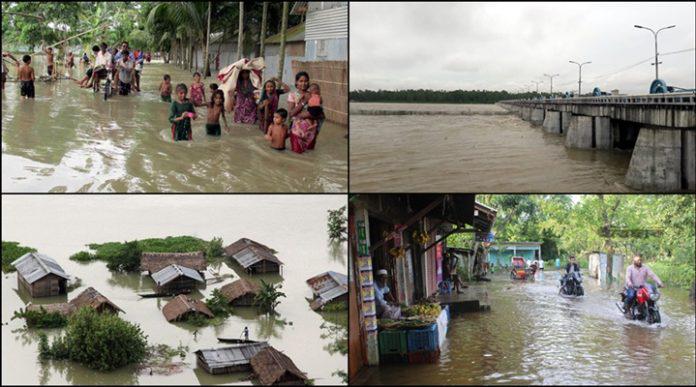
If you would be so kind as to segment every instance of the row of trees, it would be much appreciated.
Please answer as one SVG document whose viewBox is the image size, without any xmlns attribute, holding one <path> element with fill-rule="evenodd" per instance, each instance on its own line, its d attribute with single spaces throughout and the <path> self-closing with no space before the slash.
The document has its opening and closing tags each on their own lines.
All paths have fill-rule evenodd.
<svg viewBox="0 0 696 387">
<path fill-rule="evenodd" d="M 134 48 L 165 53 L 165 62 L 172 61 L 181 67 L 189 70 L 203 68 L 206 74 L 210 74 L 210 58 L 214 57 L 213 52 L 219 52 L 223 43 L 234 41 L 243 49 L 238 51 L 238 59 L 242 52 L 252 52 L 261 57 L 264 51 L 263 41 L 266 37 L 283 32 L 290 26 L 302 22 L 300 15 L 289 15 L 289 2 L 120 2 L 73 2 L 69 3 L 37 2 L 2 2 L 2 29 L 4 46 L 26 46 L 30 50 L 62 42 L 59 48 L 66 49 L 67 45 L 81 45 L 86 52 L 92 45 L 104 42 L 110 45 L 126 40 Z M 200 48 L 204 49 L 204 63 L 198 63 L 195 53 Z M 220 37 L 216 39 L 217 47 L 210 47 L 210 34 Z"/>
<path fill-rule="evenodd" d="M 510 93 L 506 91 L 472 90 L 454 90 L 448 91 L 444 90 L 410 89 L 405 90 L 356 90 L 350 92 L 350 101 L 357 102 L 378 102 L 425 103 L 471 103 L 492 104 L 503 100 L 514 99 L 542 97 L 548 96 L 548 93 L 537 93 L 533 92 L 525 93 Z"/>
<path fill-rule="evenodd" d="M 601 195 L 477 195 L 476 200 L 498 210 L 494 226 L 495 240 L 500 241 L 542 241 L 542 257 L 546 259 L 564 258 L 571 254 L 582 257 L 593 251 L 621 254 L 628 256 L 640 252 L 655 271 L 669 283 L 681 286 L 692 286 L 694 279 L 694 248 L 696 241 L 694 225 L 696 221 L 696 201 L 693 195 Z M 455 234 L 447 240 L 455 245 L 469 242 L 465 236 Z"/>
</svg>

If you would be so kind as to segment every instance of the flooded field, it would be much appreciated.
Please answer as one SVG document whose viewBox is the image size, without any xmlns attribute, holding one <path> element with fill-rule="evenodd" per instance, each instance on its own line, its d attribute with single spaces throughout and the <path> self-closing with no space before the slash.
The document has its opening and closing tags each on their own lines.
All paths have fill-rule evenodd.
<svg viewBox="0 0 696 387">
<path fill-rule="evenodd" d="M 564 145 L 564 137 L 546 133 L 539 127 L 534 127 L 514 115 L 493 115 L 505 110 L 494 105 L 413 104 L 351 103 L 351 110 L 418 110 L 468 113 L 460 115 L 350 115 L 351 141 L 350 159 L 351 167 L 351 190 L 358 192 L 585 192 L 624 192 L 632 190 L 623 183 L 630 160 L 630 152 L 567 149 Z"/>
<path fill-rule="evenodd" d="M 618 298 L 618 288 L 607 288 L 598 284 L 596 280 L 584 277 L 586 296 L 581 299 L 566 299 L 558 296 L 558 273 L 550 271 L 540 275 L 535 282 L 512 282 L 506 274 L 493 276 L 493 281 L 486 285 L 491 306 L 490 312 L 465 314 L 450 321 L 440 360 L 437 364 L 409 365 L 385 365 L 369 369 L 366 383 L 375 384 L 555 384 L 559 385 L 606 384 L 661 385 L 668 384 L 693 385 L 695 381 L 694 304 L 685 290 L 664 288 L 659 304 L 663 321 L 661 325 L 649 327 L 641 323 L 625 320 L 614 304 Z"/>
<path fill-rule="evenodd" d="M 36 101 L 19 101 L 19 82 L 8 82 L 3 92 L 2 105 L 2 183 L 4 192 L 73 192 L 77 191 L 158 192 L 347 192 L 347 151 L 346 128 L 329 122 L 323 126 L 314 151 L 299 155 L 289 151 L 281 153 L 270 148 L 256 125 L 233 124 L 231 134 L 224 133 L 219 139 L 205 134 L 205 107 L 195 108 L 201 117 L 193 122 L 193 141 L 173 143 L 168 120 L 169 103 L 161 102 L 158 89 L 164 73 L 170 74 L 173 86 L 179 83 L 192 84 L 192 75 L 172 65 L 145 64 L 141 81 L 142 92 L 125 96 L 116 96 L 106 101 L 90 89 L 81 89 L 72 81 L 44 82 L 36 81 Z M 41 56 L 36 56 L 33 66 L 38 76 L 46 73 Z M 218 81 L 210 78 L 202 81 L 207 84 Z M 72 77 L 82 77 L 76 69 Z M 229 113 L 228 122 L 232 124 L 233 115 Z M 15 70 L 13 65 L 10 74 L 14 79 Z M 206 96 L 211 97 L 207 87 Z"/>
<path fill-rule="evenodd" d="M 91 285 L 125 311 L 121 318 L 139 324 L 151 343 L 164 343 L 174 347 L 180 344 L 190 346 L 181 373 L 170 375 L 137 374 L 134 365 L 107 373 L 93 371 L 72 362 L 62 361 L 40 362 L 38 358 L 38 330 L 23 330 L 23 320 L 10 320 L 13 312 L 32 300 L 23 292 L 18 292 L 16 273 L 2 274 L 2 384 L 148 384 L 171 385 L 252 383 L 247 373 L 213 376 L 198 368 L 193 352 L 199 349 L 226 346 L 217 342 L 216 337 L 239 338 L 244 327 L 249 327 L 250 339 L 263 340 L 288 356 L 317 384 L 342 384 L 344 380 L 335 372 L 347 370 L 347 359 L 331 345 L 337 341 L 323 325 L 348 329 L 346 312 L 320 314 L 312 311 L 305 297 L 313 296 L 304 280 L 328 270 L 346 273 L 346 245 L 329 243 L 326 222 L 327 210 L 346 205 L 345 195 L 268 196 L 264 195 L 246 196 L 154 196 L 146 195 L 76 197 L 71 195 L 49 198 L 34 196 L 5 196 L 2 201 L 2 238 L 33 247 L 57 260 L 68 274 L 82 278 L 82 286 L 70 292 L 66 299 L 71 299 Z M 135 274 L 113 274 L 102 261 L 82 264 L 68 260 L 69 255 L 86 248 L 85 244 L 92 242 L 120 241 L 170 235 L 191 235 L 208 240 L 216 236 L 222 237 L 225 246 L 242 237 L 254 239 L 275 249 L 284 264 L 282 277 L 275 275 L 253 276 L 284 285 L 282 291 L 286 294 L 277 309 L 277 316 L 260 314 L 253 308 L 238 307 L 221 325 L 198 328 L 183 323 L 169 324 L 160 310 L 170 298 L 141 298 L 135 293 L 152 291 L 152 279 Z M 195 298 L 206 298 L 214 290 L 246 274 L 225 260 L 212 265 L 213 270 L 234 277 L 192 293 Z M 64 302 L 67 297 L 33 299 L 38 303 Z M 61 330 L 45 330 L 53 337 Z"/>
</svg>

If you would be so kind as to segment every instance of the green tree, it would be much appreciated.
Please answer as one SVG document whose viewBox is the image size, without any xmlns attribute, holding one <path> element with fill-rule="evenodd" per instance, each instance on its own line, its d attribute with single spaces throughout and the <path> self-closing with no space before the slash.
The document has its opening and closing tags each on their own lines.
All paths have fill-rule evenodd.
<svg viewBox="0 0 696 387">
<path fill-rule="evenodd" d="M 120 249 L 108 258 L 107 266 L 110 270 L 117 271 L 135 271 L 139 270 L 142 251 L 137 241 L 131 241 L 123 244 Z"/>
<path fill-rule="evenodd" d="M 6 273 L 16 271 L 15 267 L 11 265 L 12 262 L 29 252 L 34 252 L 38 251 L 34 248 L 25 246 L 21 246 L 18 242 L 6 241 L 1 241 L 2 259 L 2 271 Z"/>
<path fill-rule="evenodd" d="M 222 257 L 225 253 L 223 246 L 223 239 L 219 237 L 215 237 L 207 244 L 206 255 L 209 258 Z"/>
<path fill-rule="evenodd" d="M 347 223 L 346 206 L 342 206 L 342 207 L 336 210 L 328 210 L 328 223 L 327 225 L 330 239 L 334 240 L 343 241 L 347 240 Z"/>
<path fill-rule="evenodd" d="M 271 283 L 267 283 L 263 280 L 261 280 L 261 289 L 259 293 L 254 300 L 256 305 L 260 307 L 263 311 L 268 312 L 274 312 L 276 307 L 280 304 L 279 297 L 286 297 L 286 295 L 278 289 L 282 289 L 282 284 L 275 285 Z"/>
</svg>

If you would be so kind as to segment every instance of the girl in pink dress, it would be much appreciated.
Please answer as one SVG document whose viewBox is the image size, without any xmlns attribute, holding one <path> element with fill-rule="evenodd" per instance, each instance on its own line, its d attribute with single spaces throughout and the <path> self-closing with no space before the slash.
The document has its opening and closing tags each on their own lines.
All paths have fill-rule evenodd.
<svg viewBox="0 0 696 387">
<path fill-rule="evenodd" d="M 204 84 L 200 81 L 201 77 L 200 73 L 197 72 L 193 74 L 194 81 L 191 85 L 190 90 L 190 99 L 192 103 L 196 106 L 201 106 L 205 105 L 206 99 L 205 101 L 205 96 L 204 92 L 205 88 Z"/>
</svg>

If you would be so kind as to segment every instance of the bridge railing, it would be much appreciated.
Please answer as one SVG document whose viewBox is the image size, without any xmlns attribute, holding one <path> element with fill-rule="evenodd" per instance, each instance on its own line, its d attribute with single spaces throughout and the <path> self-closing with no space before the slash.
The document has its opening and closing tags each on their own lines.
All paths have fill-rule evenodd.
<svg viewBox="0 0 696 387">
<path fill-rule="evenodd" d="M 566 98 L 534 99 L 512 100 L 501 101 L 498 103 L 521 104 L 544 104 L 557 105 L 580 104 L 607 105 L 663 105 L 696 106 L 696 92 L 682 92 L 680 93 L 649 94 L 643 95 L 624 95 L 602 96 L 589 96 Z"/>
</svg>

